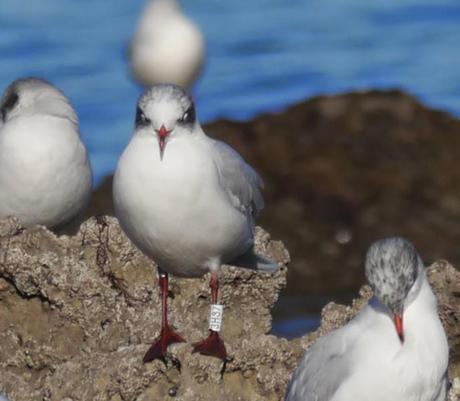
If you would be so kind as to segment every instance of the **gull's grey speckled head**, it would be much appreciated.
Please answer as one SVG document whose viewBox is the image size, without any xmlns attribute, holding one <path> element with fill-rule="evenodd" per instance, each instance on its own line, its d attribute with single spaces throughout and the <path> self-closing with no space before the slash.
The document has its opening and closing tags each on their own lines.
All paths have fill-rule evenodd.
<svg viewBox="0 0 460 401">
<path fill-rule="evenodd" d="M 365 271 L 366 277 L 374 292 L 378 299 L 394 313 L 402 313 L 407 295 L 417 279 L 419 269 L 424 266 L 417 252 L 412 244 L 403 238 L 387 238 L 376 242 L 370 247 L 367 253 L 365 267 Z"/>
<path fill-rule="evenodd" d="M 195 107 L 192 99 L 183 89 L 178 86 L 170 84 L 160 84 L 152 87 L 145 92 L 138 101 L 135 124 L 137 129 L 151 125 L 158 131 L 163 124 L 168 131 L 172 131 L 176 126 L 185 127 L 191 129 L 195 123 L 196 119 Z"/>
<path fill-rule="evenodd" d="M 16 116 L 39 115 L 37 114 L 50 115 L 70 119 L 73 123 L 78 124 L 78 120 L 76 114 L 65 95 L 58 89 L 50 83 L 43 79 L 32 77 L 27 78 L 21 78 L 14 81 L 6 88 L 3 94 L 0 105 L 0 117 L 4 123 Z"/>
</svg>

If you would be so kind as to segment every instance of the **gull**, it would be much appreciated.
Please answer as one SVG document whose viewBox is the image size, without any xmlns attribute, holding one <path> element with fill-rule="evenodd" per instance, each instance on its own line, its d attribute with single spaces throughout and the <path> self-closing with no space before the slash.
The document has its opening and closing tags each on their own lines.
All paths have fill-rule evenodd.
<svg viewBox="0 0 460 401">
<path fill-rule="evenodd" d="M 322 337 L 308 350 L 294 373 L 287 391 L 286 401 L 442 401 L 446 399 L 447 384 L 448 346 L 446 336 L 437 311 L 437 302 L 426 277 L 423 263 L 412 244 L 401 238 L 387 238 L 374 243 L 367 253 L 365 267 L 366 276 L 374 292 L 374 297 L 362 311 L 346 325 Z"/>
<path fill-rule="evenodd" d="M 162 302 L 162 326 L 160 335 L 144 357 L 144 363 L 159 358 L 164 360 L 168 345 L 175 342 L 183 342 L 183 338 L 168 326 L 167 311 L 168 274 L 184 277 L 199 277 L 210 271 L 211 305 L 209 337 L 194 345 L 194 352 L 217 357 L 225 361 L 227 357 L 225 345 L 219 334 L 223 306 L 218 303 L 218 273 L 222 264 L 229 263 L 242 267 L 270 273 L 278 269 L 278 264 L 254 253 L 254 219 L 263 206 L 263 199 L 261 193 L 262 182 L 258 175 L 241 157 L 236 151 L 224 143 L 210 138 L 204 133 L 196 117 L 194 103 L 187 93 L 177 86 L 163 84 L 152 87 L 140 99 L 137 106 L 134 135 L 120 158 L 114 177 L 113 192 L 115 212 L 125 233 L 138 248 L 157 263 Z"/>
<path fill-rule="evenodd" d="M 129 58 L 132 74 L 138 82 L 147 87 L 162 83 L 169 83 L 178 85 L 185 88 L 189 88 L 193 85 L 202 69 L 204 63 L 205 45 L 203 36 L 199 28 L 182 13 L 179 5 L 176 0 L 149 0 L 139 21 L 137 29 L 129 49 Z"/>
<path fill-rule="evenodd" d="M 64 94 L 50 83 L 38 78 L 22 78 L 11 83 L 4 92 L 0 106 L 0 117 L 2 122 L 0 126 L 0 218 L 16 215 L 25 227 L 40 224 L 52 228 L 59 227 L 68 222 L 83 211 L 90 197 L 92 182 L 92 173 L 86 149 L 80 139 L 78 118 L 75 111 Z"/>
</svg>

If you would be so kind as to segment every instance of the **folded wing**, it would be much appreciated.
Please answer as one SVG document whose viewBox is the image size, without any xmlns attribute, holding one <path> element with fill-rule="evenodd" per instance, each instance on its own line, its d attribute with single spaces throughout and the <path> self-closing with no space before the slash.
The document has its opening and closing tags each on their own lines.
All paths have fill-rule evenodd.
<svg viewBox="0 0 460 401">
<path fill-rule="evenodd" d="M 264 207 L 264 203 L 261 191 L 263 184 L 262 180 L 252 167 L 248 165 L 238 153 L 233 148 L 222 142 L 215 140 L 213 142 L 213 154 L 215 163 L 219 173 L 220 183 L 228 195 L 234 207 L 251 218 L 252 222 L 259 212 Z"/>
</svg>

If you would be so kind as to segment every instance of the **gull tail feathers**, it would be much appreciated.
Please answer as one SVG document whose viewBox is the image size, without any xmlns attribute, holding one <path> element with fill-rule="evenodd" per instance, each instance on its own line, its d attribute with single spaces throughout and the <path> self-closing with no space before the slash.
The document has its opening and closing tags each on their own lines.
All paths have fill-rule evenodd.
<svg viewBox="0 0 460 401">
<path fill-rule="evenodd" d="M 232 265 L 249 269 L 266 273 L 273 273 L 277 271 L 279 267 L 277 262 L 256 253 L 252 247 L 247 252 L 237 258 L 229 263 Z"/>
</svg>

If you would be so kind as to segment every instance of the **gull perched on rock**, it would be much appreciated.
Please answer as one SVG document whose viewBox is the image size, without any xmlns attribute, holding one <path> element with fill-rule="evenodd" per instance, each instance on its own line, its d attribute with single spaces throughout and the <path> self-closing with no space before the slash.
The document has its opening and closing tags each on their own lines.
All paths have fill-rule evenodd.
<svg viewBox="0 0 460 401">
<path fill-rule="evenodd" d="M 159 85 L 151 88 L 140 99 L 137 106 L 134 135 L 120 158 L 114 178 L 113 191 L 115 211 L 122 228 L 135 245 L 158 264 L 160 289 L 162 297 L 163 317 L 160 336 L 144 357 L 144 362 L 159 358 L 165 358 L 167 346 L 171 343 L 185 341 L 169 327 L 167 317 L 168 273 L 183 277 L 199 277 L 211 271 L 211 309 L 210 330 L 208 338 L 195 345 L 194 351 L 226 360 L 227 355 L 225 346 L 219 335 L 222 306 L 218 304 L 218 273 L 222 264 L 226 263 L 270 273 L 278 269 L 277 264 L 254 253 L 254 219 L 263 206 L 261 191 L 262 182 L 256 172 L 229 146 L 205 135 L 196 117 L 194 105 L 190 97 L 179 87 L 172 85 Z"/>
<path fill-rule="evenodd" d="M 83 211 L 90 197 L 92 182 L 92 173 L 86 149 L 80 139 L 78 118 L 70 102 L 62 92 L 46 81 L 36 78 L 26 78 L 16 80 L 8 86 L 3 95 L 0 106 L 0 115 L 2 122 L 0 126 L 0 218 L 16 215 L 24 226 L 41 224 L 51 228 L 62 226 Z"/>
<path fill-rule="evenodd" d="M 188 89 L 193 85 L 202 69 L 204 63 L 205 45 L 203 36 L 199 28 L 182 13 L 179 5 L 176 0 L 149 0 L 139 21 L 137 29 L 129 49 L 129 59 L 133 76 L 138 82 L 147 87 L 163 83 L 175 84 Z"/>
<path fill-rule="evenodd" d="M 426 278 L 423 262 L 412 245 L 402 238 L 390 238 L 378 241 L 371 246 L 366 257 L 365 273 L 375 295 L 366 307 L 349 323 L 319 339 L 306 353 L 293 376 L 286 395 L 285 401 L 442 401 L 446 399 L 447 384 L 448 346 L 446 336 L 438 315 L 436 299 Z"/>
</svg>

